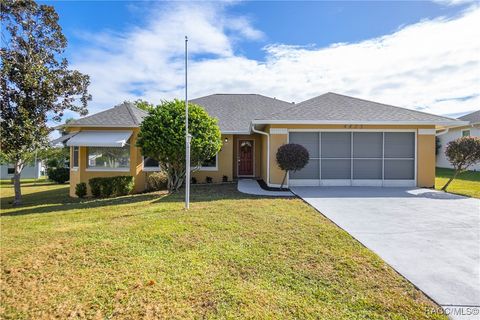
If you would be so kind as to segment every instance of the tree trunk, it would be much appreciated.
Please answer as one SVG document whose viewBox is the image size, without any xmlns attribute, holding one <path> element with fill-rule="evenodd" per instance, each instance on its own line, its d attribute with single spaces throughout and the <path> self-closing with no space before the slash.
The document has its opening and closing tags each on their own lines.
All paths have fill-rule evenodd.
<svg viewBox="0 0 480 320">
<path fill-rule="evenodd" d="M 20 184 L 21 172 L 23 169 L 23 164 L 22 160 L 17 160 L 15 163 L 15 168 L 13 180 L 14 184 L 15 197 L 14 198 L 13 205 L 16 206 L 21 204 L 21 186 Z"/>
<path fill-rule="evenodd" d="M 451 182 L 455 179 L 458 174 L 460 170 L 458 169 L 456 169 L 453 176 L 452 176 L 442 188 L 441 190 L 443 191 L 447 191 L 447 188 Z"/>
<path fill-rule="evenodd" d="M 172 169 L 171 168 L 168 172 L 167 170 L 168 182 L 167 187 L 169 192 L 172 193 L 178 191 L 178 189 L 182 186 L 184 179 L 185 175 L 181 173 L 179 174 L 176 170 Z"/>
<path fill-rule="evenodd" d="M 282 189 L 287 175 L 288 171 L 286 170 L 283 178 L 282 181 L 280 189 Z"/>
</svg>

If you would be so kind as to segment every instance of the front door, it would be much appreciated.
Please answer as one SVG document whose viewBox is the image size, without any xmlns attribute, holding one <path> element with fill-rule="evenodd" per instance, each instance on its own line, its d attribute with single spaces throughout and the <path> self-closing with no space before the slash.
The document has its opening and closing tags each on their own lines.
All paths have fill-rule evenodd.
<svg viewBox="0 0 480 320">
<path fill-rule="evenodd" d="M 238 168 L 238 176 L 254 176 L 253 169 L 253 160 L 254 140 L 239 140 L 239 145 Z"/>
</svg>

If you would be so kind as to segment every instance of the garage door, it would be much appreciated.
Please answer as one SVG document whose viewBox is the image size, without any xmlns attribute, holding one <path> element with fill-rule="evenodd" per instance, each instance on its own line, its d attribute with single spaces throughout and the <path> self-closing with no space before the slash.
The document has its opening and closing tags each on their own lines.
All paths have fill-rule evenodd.
<svg viewBox="0 0 480 320">
<path fill-rule="evenodd" d="M 299 185 L 378 186 L 415 186 L 415 132 L 289 132 L 289 142 L 303 145 L 309 151 L 310 159 L 306 167 L 301 170 L 289 174 L 291 186 Z"/>
</svg>

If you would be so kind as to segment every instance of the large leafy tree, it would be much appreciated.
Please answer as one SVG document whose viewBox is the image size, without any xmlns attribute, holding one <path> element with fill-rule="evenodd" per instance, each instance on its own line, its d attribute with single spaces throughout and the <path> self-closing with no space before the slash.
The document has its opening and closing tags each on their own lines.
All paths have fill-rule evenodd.
<svg viewBox="0 0 480 320">
<path fill-rule="evenodd" d="M 454 174 L 442 188 L 443 191 L 446 191 L 451 182 L 462 172 L 468 169 L 468 167 L 475 164 L 480 162 L 480 138 L 476 137 L 461 137 L 448 143 L 445 152 L 445 154 L 449 161 L 452 165 L 454 169 Z"/>
<path fill-rule="evenodd" d="M 15 165 L 14 183 L 15 189 L 15 195 L 14 204 L 19 204 L 21 200 L 20 176 L 27 157 L 35 151 L 48 145 L 48 135 L 51 129 L 47 125 L 48 117 L 59 122 L 65 110 L 71 110 L 85 116 L 87 112 L 87 103 L 91 98 L 87 90 L 90 81 L 88 76 L 83 74 L 78 71 L 69 69 L 67 60 L 62 56 L 67 45 L 67 41 L 58 23 L 59 17 L 52 6 L 36 4 L 33 0 L 2 0 L 0 17 L 2 22 L 1 68 L 0 73 L 1 99 L 0 103 L 1 113 L 1 149 L 7 160 Z"/>
<path fill-rule="evenodd" d="M 176 191 L 184 182 L 186 170 L 185 161 L 185 102 L 178 100 L 165 101 L 149 111 L 149 115 L 144 118 L 140 127 L 140 131 L 137 142 L 137 146 L 141 148 L 143 155 L 159 161 L 162 170 L 166 173 L 168 181 L 167 187 L 170 192 Z M 210 117 L 202 107 L 194 104 L 189 104 L 189 131 L 192 136 L 191 145 L 191 164 L 194 169 L 200 167 L 201 163 L 213 157 L 221 149 L 221 134 L 217 123 L 217 119 Z"/>
</svg>

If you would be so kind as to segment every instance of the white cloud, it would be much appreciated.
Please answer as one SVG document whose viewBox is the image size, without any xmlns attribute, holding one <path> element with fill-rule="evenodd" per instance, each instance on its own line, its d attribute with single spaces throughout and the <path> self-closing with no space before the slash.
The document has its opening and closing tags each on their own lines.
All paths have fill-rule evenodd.
<svg viewBox="0 0 480 320">
<path fill-rule="evenodd" d="M 93 100 L 90 111 L 95 112 L 126 100 L 133 100 L 140 97 L 155 102 L 174 97 L 183 97 L 183 35 L 189 34 L 189 49 L 193 59 L 190 64 L 190 97 L 196 97 L 213 93 L 259 93 L 290 101 L 300 101 L 330 91 L 347 94 L 377 101 L 438 114 L 456 114 L 480 108 L 479 84 L 480 79 L 480 10 L 476 7 L 470 9 L 460 16 L 452 19 L 442 18 L 424 21 L 405 27 L 391 34 L 357 43 L 340 43 L 324 48 L 283 44 L 270 44 L 264 47 L 265 61 L 257 61 L 238 54 L 237 47 L 241 41 L 265 39 L 265 35 L 254 27 L 247 17 L 233 17 L 228 15 L 227 4 L 176 3 L 172 5 L 155 7 L 144 19 L 148 22 L 142 27 L 136 27 L 122 34 L 102 33 L 90 35 L 91 47 L 78 51 L 72 58 L 73 66 L 91 76 Z M 329 30 L 318 30 L 323 33 Z"/>
</svg>

